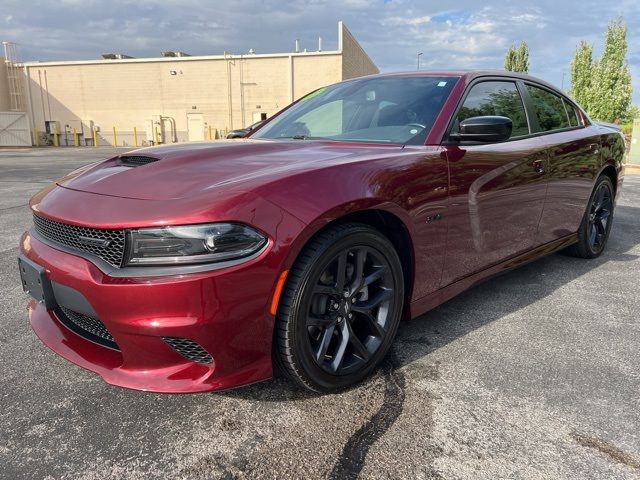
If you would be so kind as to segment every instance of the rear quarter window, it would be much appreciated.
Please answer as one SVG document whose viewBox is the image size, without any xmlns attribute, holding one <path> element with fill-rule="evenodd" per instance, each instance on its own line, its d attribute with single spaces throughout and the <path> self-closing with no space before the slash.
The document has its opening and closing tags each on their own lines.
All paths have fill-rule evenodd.
<svg viewBox="0 0 640 480">
<path fill-rule="evenodd" d="M 572 126 L 570 122 L 568 113 L 562 98 L 544 89 L 530 85 L 527 85 L 526 87 L 534 108 L 534 113 L 537 118 L 541 131 L 549 131 L 567 128 Z M 575 118 L 576 124 L 577 126 L 577 117 Z M 575 117 L 575 109 L 573 113 Z"/>
<path fill-rule="evenodd" d="M 563 99 L 563 102 L 569 118 L 569 122 L 572 127 L 575 127 L 580 125 L 575 107 L 570 103 Z"/>
</svg>

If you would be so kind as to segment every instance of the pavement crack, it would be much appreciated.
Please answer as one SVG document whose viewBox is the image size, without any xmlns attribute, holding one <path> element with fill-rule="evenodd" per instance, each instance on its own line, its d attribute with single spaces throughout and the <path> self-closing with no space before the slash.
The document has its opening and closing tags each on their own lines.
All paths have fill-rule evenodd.
<svg viewBox="0 0 640 480">
<path fill-rule="evenodd" d="M 349 438 L 344 446 L 340 456 L 329 477 L 331 479 L 356 479 L 364 466 L 365 460 L 369 450 L 395 422 L 402 412 L 406 395 L 405 391 L 406 387 L 404 374 L 399 370 L 399 366 L 394 353 L 390 353 L 388 359 L 385 363 L 383 368 L 385 384 L 385 392 L 383 402 L 377 412 Z"/>
<path fill-rule="evenodd" d="M 0 212 L 14 209 L 21 208 L 28 206 L 28 204 L 22 204 L 20 205 L 15 205 L 13 206 L 0 208 Z"/>
<path fill-rule="evenodd" d="M 640 459 L 622 450 L 610 443 L 599 438 L 586 435 L 574 432 L 573 431 L 570 435 L 577 443 L 584 447 L 591 448 L 603 453 L 615 462 L 620 463 L 635 469 L 640 470 Z"/>
</svg>

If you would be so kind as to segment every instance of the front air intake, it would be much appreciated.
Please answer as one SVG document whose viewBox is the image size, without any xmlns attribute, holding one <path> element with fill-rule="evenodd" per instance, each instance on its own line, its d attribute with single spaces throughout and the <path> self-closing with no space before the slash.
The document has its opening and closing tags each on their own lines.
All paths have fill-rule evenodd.
<svg viewBox="0 0 640 480">
<path fill-rule="evenodd" d="M 210 354 L 196 342 L 185 338 L 177 337 L 162 337 L 165 342 L 175 351 L 184 357 L 194 362 L 204 364 L 210 364 L 214 361 Z"/>
<path fill-rule="evenodd" d="M 159 160 L 158 158 L 148 156 L 128 155 L 124 155 L 119 157 L 118 162 L 120 165 L 134 167 L 142 166 L 151 163 L 155 162 Z"/>
<path fill-rule="evenodd" d="M 61 306 L 56 311 L 56 316 L 60 322 L 75 333 L 84 338 L 93 342 L 118 351 L 119 347 L 111 334 L 104 325 L 98 318 L 92 317 Z"/>
</svg>

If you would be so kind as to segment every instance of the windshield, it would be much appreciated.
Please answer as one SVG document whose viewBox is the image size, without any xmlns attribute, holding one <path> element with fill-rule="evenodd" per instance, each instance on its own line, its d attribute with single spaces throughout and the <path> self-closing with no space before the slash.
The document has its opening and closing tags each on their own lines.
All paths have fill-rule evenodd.
<svg viewBox="0 0 640 480">
<path fill-rule="evenodd" d="M 411 144 L 423 144 L 427 135 L 457 79 L 452 77 L 395 77 L 391 76 L 360 79 L 321 88 L 303 97 L 300 101 L 268 123 L 254 134 L 252 138 L 279 139 L 290 138 L 302 140 L 306 139 L 323 138 L 335 140 Z"/>
</svg>

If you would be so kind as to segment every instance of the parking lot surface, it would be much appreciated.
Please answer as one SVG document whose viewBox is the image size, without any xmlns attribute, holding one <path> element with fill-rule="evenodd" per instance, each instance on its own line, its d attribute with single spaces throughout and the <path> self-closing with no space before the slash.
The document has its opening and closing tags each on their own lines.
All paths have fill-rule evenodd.
<svg viewBox="0 0 640 480">
<path fill-rule="evenodd" d="M 607 251 L 600 259 L 588 261 L 555 254 L 480 285 L 423 316 L 403 325 L 390 356 L 373 378 L 345 393 L 323 396 L 307 394 L 278 379 L 227 392 L 191 395 L 162 395 L 126 390 L 106 385 L 98 376 L 71 364 L 46 349 L 30 330 L 16 264 L 19 235 L 31 225 L 28 198 L 54 179 L 83 164 L 111 156 L 116 149 L 0 149 L 0 478 L 139 479 L 287 478 L 440 479 L 640 479 L 640 176 L 627 175 Z"/>
</svg>

